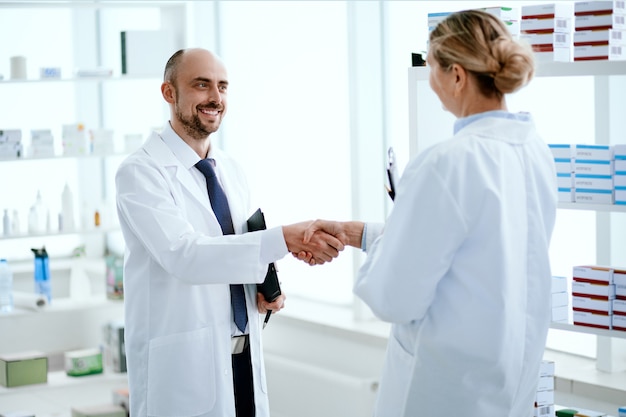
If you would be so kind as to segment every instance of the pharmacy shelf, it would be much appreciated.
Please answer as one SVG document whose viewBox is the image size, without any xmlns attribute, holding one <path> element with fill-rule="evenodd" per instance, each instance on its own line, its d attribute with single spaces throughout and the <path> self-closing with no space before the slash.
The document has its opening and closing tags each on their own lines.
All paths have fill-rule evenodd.
<svg viewBox="0 0 626 417">
<path fill-rule="evenodd" d="M 96 227 L 88 229 L 77 229 L 70 231 L 53 231 L 37 233 L 23 233 L 12 235 L 5 236 L 5 235 L 0 236 L 0 241 L 5 241 L 13 239 L 21 239 L 41 237 L 49 237 L 60 236 L 75 235 L 100 234 L 120 231 L 119 226 L 111 226 L 109 227 Z"/>
<path fill-rule="evenodd" d="M 557 207 L 560 209 L 581 210 L 597 211 L 604 212 L 626 212 L 626 205 L 620 205 L 598 204 L 570 203 L 559 202 Z"/>
<path fill-rule="evenodd" d="M 111 153 L 105 153 L 99 154 L 95 153 L 91 154 L 75 155 L 60 155 L 38 156 L 33 156 L 14 158 L 0 158 L 0 163 L 19 162 L 50 160 L 78 159 L 95 158 L 106 158 L 118 156 L 126 156 L 129 154 L 126 152 L 113 152 Z"/>
<path fill-rule="evenodd" d="M 89 75 L 72 77 L 58 78 L 22 79 L 0 79 L 0 85 L 7 84 L 22 84 L 45 83 L 65 83 L 69 82 L 72 83 L 81 82 L 126 81 L 151 80 L 157 80 L 160 84 L 162 75 L 156 74 L 154 75 L 97 75 L 91 76 Z"/>
<path fill-rule="evenodd" d="M 555 329 L 575 332 L 579 333 L 583 333 L 615 338 L 621 338 L 626 339 L 626 331 L 609 330 L 591 327 L 576 325 L 569 323 L 565 323 L 553 322 L 550 324 L 550 328 Z"/>
</svg>

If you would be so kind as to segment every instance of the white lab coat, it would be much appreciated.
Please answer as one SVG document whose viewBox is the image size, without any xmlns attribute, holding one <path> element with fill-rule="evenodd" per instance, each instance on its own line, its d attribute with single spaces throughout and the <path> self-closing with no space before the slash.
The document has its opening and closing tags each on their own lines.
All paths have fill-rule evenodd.
<svg viewBox="0 0 626 417">
<path fill-rule="evenodd" d="M 557 190 L 553 160 L 548 148 L 537 135 L 532 122 L 488 117 L 473 122 L 463 128 L 451 139 L 427 149 L 409 162 L 400 181 L 394 206 L 382 234 L 375 240 L 358 275 L 355 291 L 381 319 L 393 323 L 376 408 L 377 417 L 417 416 L 531 417 L 539 369 L 550 319 L 551 274 L 548 249 L 556 212 Z"/>
<path fill-rule="evenodd" d="M 261 232 L 243 234 L 250 207 L 247 184 L 241 169 L 224 152 L 211 148 L 218 161 L 223 187 L 228 197 L 236 235 L 222 236 L 221 228 L 210 206 L 206 189 L 200 186 L 158 135 L 154 132 L 143 146 L 120 164 L 116 177 L 118 215 L 127 248 L 124 269 L 125 313 L 125 339 L 130 390 L 130 413 L 133 417 L 154 416 L 197 416 L 216 417 L 235 416 L 231 356 L 231 313 L 229 283 L 262 283 L 267 267 L 259 259 Z M 245 285 L 246 292 L 257 417 L 270 416 L 260 333 L 262 318 L 256 308 L 256 285 Z"/>
</svg>

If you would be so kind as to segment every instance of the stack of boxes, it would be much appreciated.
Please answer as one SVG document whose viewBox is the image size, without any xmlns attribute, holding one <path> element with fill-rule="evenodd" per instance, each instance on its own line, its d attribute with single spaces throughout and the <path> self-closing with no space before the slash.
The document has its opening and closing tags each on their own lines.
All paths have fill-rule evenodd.
<svg viewBox="0 0 626 417">
<path fill-rule="evenodd" d="M 575 145 L 563 144 L 548 144 L 549 148 L 553 154 L 557 176 L 558 192 L 558 202 L 572 202 L 592 204 L 626 204 L 626 145 L 591 145 L 579 144 Z"/>
<path fill-rule="evenodd" d="M 614 183 L 614 203 L 618 205 L 626 205 L 626 145 L 614 145 Z"/>
<path fill-rule="evenodd" d="M 501 19 L 507 27 L 509 31 L 514 38 L 519 38 L 521 29 L 520 22 L 520 8 L 504 7 L 490 7 L 486 8 L 479 8 Z M 429 33 L 444 19 L 453 12 L 439 12 L 435 13 L 428 13 L 428 31 Z"/>
<path fill-rule="evenodd" d="M 613 150 L 612 146 L 608 145 L 586 145 L 578 144 L 575 147 L 574 160 L 574 201 L 578 203 L 605 204 L 613 204 L 613 175 L 614 171 Z"/>
<path fill-rule="evenodd" d="M 557 179 L 558 193 L 558 202 L 574 202 L 574 183 L 573 164 L 574 162 L 572 146 L 568 144 L 550 144 L 548 145 L 554 157 Z"/>
<path fill-rule="evenodd" d="M 521 13 L 521 38 L 530 44 L 535 52 L 536 59 L 539 61 L 560 61 L 567 62 L 572 60 L 573 50 L 572 36 L 574 15 L 574 8 L 572 4 L 568 3 L 550 3 L 552 4 L 522 6 Z"/>
<path fill-rule="evenodd" d="M 519 8 L 505 7 L 490 7 L 481 9 L 501 19 L 507 27 L 512 36 L 516 39 L 520 37 L 521 31 L 520 17 L 520 13 L 521 13 Z"/>
<path fill-rule="evenodd" d="M 78 123 L 76 124 L 69 124 L 63 125 L 62 131 L 63 155 L 69 156 L 86 155 L 89 153 L 89 141 L 83 124 Z"/>
<path fill-rule="evenodd" d="M 613 281 L 614 273 L 613 269 L 605 267 L 595 266 L 573 266 L 572 297 L 573 323 L 578 325 L 606 329 L 612 329 L 613 307 L 613 301 L 616 295 L 615 286 Z"/>
<path fill-rule="evenodd" d="M 567 281 L 566 277 L 560 276 L 552 276 L 551 297 L 552 310 L 551 321 L 555 322 L 568 323 L 569 301 L 569 295 L 567 287 Z"/>
<path fill-rule="evenodd" d="M 539 380 L 535 400 L 533 417 L 555 417 L 554 393 L 555 381 L 555 362 L 543 360 L 540 365 Z"/>
<path fill-rule="evenodd" d="M 11 129 L 9 130 L 0 130 L 0 159 L 13 159 L 18 158 L 22 156 L 23 147 L 21 142 L 22 136 L 21 130 L 17 129 Z"/>
<path fill-rule="evenodd" d="M 574 9 L 575 18 L 574 47 L 574 61 L 593 60 L 626 60 L 626 6 L 623 0 L 616 1 L 594 1 L 576 2 Z"/>
<path fill-rule="evenodd" d="M 615 269 L 613 275 L 613 279 L 615 287 L 615 291 L 616 295 L 613 301 L 613 319 L 612 326 L 613 330 L 617 330 L 626 331 L 626 270 L 622 269 Z"/>
<path fill-rule="evenodd" d="M 37 158 L 38 157 L 50 157 L 55 155 L 54 144 L 54 139 L 51 130 L 47 129 L 39 129 L 37 130 L 31 130 L 31 142 L 29 150 L 29 156 Z"/>
</svg>

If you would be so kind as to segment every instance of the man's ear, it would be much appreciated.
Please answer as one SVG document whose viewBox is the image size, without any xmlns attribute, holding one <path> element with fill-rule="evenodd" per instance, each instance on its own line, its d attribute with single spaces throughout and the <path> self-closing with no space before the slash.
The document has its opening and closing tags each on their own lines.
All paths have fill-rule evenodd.
<svg viewBox="0 0 626 417">
<path fill-rule="evenodd" d="M 174 88 L 172 84 L 168 82 L 164 82 L 163 84 L 162 82 L 161 89 L 162 95 L 166 102 L 173 104 L 175 101 L 175 92 Z"/>
</svg>

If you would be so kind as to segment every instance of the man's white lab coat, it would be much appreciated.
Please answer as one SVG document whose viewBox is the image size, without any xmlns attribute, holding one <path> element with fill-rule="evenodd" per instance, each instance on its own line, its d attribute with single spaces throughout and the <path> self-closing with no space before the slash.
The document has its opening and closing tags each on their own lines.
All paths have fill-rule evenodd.
<svg viewBox="0 0 626 417">
<path fill-rule="evenodd" d="M 231 312 L 229 283 L 263 282 L 267 266 L 259 263 L 261 232 L 243 234 L 250 207 L 247 184 L 242 171 L 228 156 L 215 149 L 211 151 L 218 161 L 223 186 L 228 198 L 236 235 L 224 236 L 210 206 L 206 188 L 200 186 L 158 134 L 153 133 L 142 147 L 121 164 L 116 177 L 118 215 L 126 244 L 124 275 L 125 309 L 125 339 L 130 390 L 130 413 L 133 417 L 154 416 L 235 417 L 231 356 Z M 258 417 L 270 416 L 260 335 L 261 318 L 256 307 L 256 285 L 246 285 L 251 355 L 254 378 L 255 401 Z"/>
<path fill-rule="evenodd" d="M 367 259 L 358 276 L 355 291 L 382 320 L 393 322 L 376 410 L 377 417 L 455 416 L 531 417 L 539 369 L 551 316 L 551 273 L 548 255 L 549 243 L 555 220 L 557 193 L 555 169 L 550 151 L 537 135 L 532 121 L 512 120 L 500 117 L 484 117 L 465 126 L 451 139 L 424 151 L 408 164 L 401 179 L 394 206 L 384 230 L 369 249 Z"/>
</svg>

